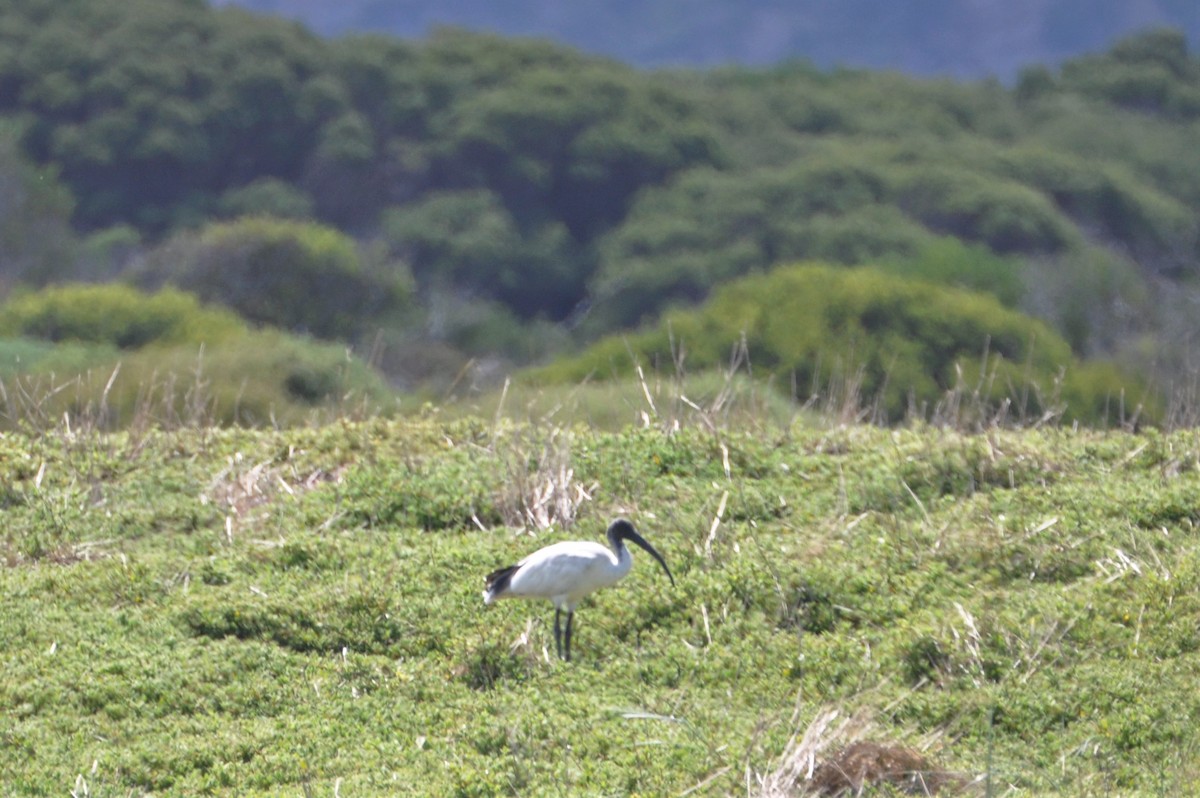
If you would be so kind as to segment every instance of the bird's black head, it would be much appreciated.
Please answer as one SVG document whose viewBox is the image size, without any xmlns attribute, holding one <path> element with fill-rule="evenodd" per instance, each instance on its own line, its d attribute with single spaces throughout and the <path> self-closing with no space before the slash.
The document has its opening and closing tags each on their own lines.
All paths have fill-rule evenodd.
<svg viewBox="0 0 1200 798">
<path fill-rule="evenodd" d="M 623 518 L 618 518 L 611 523 L 607 531 L 607 537 L 613 549 L 619 551 L 623 541 L 629 541 L 637 545 L 656 559 L 674 586 L 674 579 L 664 559 L 655 548 L 639 535 L 632 523 Z"/>
</svg>

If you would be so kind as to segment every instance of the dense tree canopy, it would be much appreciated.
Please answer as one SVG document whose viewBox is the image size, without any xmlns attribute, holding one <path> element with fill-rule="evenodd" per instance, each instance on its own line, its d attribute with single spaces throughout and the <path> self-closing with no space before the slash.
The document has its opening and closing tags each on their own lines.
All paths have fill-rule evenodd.
<svg viewBox="0 0 1200 798">
<path fill-rule="evenodd" d="M 452 343 L 480 338 L 444 321 L 480 313 L 505 329 L 525 324 L 538 338 L 581 342 L 656 319 L 668 307 L 698 303 L 727 281 L 807 258 L 843 265 L 874 264 L 897 275 L 940 275 L 1055 323 L 1078 354 L 1115 356 L 1139 364 L 1149 339 L 1176 370 L 1193 358 L 1174 334 L 1182 301 L 1200 273 L 1200 63 L 1178 31 L 1148 31 L 1055 70 L 1030 67 L 1011 90 L 995 82 L 961 83 L 788 63 L 771 68 L 644 72 L 546 43 L 443 30 L 418 43 L 363 35 L 323 41 L 298 25 L 192 0 L 11 0 L 0 20 L 0 110 L 10 135 L 0 140 L 0 187 L 21 202 L 0 206 L 0 273 L 7 283 L 122 275 L 152 285 L 170 282 L 231 306 L 256 321 L 359 341 L 375 328 L 410 324 L 409 334 Z M 334 232 L 345 237 L 340 261 L 315 243 Z M 514 358 L 548 351 L 498 335 Z M 428 317 L 406 314 L 410 278 Z M 77 255 L 67 220 L 87 239 Z M 280 272 L 273 283 L 259 272 L 264 263 Z M 1078 280 L 1102 272 L 1121 279 Z M 543 335 L 551 322 L 562 336 Z"/>
<path fill-rule="evenodd" d="M 63 276 L 69 269 L 75 255 L 75 239 L 69 224 L 75 203 L 69 191 L 58 179 L 53 167 L 36 167 L 21 155 L 13 127 L 0 124 L 0 289 L 7 290 L 22 282 L 35 283 Z"/>
</svg>

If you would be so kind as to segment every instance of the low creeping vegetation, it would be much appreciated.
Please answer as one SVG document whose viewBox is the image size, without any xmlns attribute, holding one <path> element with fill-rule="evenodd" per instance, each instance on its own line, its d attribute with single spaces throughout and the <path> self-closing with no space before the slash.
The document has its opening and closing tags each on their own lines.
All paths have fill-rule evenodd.
<svg viewBox="0 0 1200 798">
<path fill-rule="evenodd" d="M 0 586 L 6 601 L 0 620 L 0 768 L 7 793 L 26 795 L 681 795 L 1191 795 L 1199 788 L 1200 435 L 1047 430 L 983 432 L 792 424 L 748 431 L 710 427 L 597 429 L 428 418 L 339 424 L 286 431 L 188 430 L 0 437 Z M 609 518 L 629 515 L 664 554 L 677 580 L 673 591 L 643 556 L 625 582 L 588 600 L 569 664 L 554 658 L 550 604 L 511 602 L 484 609 L 480 596 L 485 572 L 557 538 L 601 539 Z"/>
</svg>

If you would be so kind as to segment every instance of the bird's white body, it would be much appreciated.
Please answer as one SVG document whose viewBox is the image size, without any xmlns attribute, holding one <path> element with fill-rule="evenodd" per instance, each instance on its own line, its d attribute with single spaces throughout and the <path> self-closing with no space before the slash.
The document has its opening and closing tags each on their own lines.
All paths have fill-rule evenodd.
<svg viewBox="0 0 1200 798">
<path fill-rule="evenodd" d="M 632 566 L 632 556 L 624 541 L 630 541 L 647 551 L 661 566 L 674 586 L 674 579 L 661 555 L 639 535 L 629 521 L 619 518 L 612 522 L 606 534 L 611 548 L 589 541 L 571 541 L 556 543 L 537 550 L 517 563 L 494 570 L 485 577 L 484 603 L 488 605 L 501 598 L 538 598 L 550 600 L 556 608 L 554 630 L 558 654 L 569 661 L 575 607 L 590 593 L 613 584 L 627 575 Z M 564 609 L 567 614 L 565 637 L 560 628 L 560 614 Z"/>
<path fill-rule="evenodd" d="M 573 611 L 583 598 L 594 591 L 612 585 L 628 574 L 632 565 L 632 557 L 628 549 L 622 545 L 618 554 L 601 544 L 589 541 L 567 541 L 550 545 L 536 551 L 520 561 L 506 587 L 498 595 L 489 589 L 483 593 L 486 605 L 500 598 L 530 598 L 549 599 L 557 608 Z"/>
</svg>

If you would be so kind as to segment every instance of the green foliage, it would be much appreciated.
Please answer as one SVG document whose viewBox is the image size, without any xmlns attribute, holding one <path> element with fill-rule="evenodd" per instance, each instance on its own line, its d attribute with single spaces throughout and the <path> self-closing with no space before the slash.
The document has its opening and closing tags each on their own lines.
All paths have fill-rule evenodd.
<svg viewBox="0 0 1200 798">
<path fill-rule="evenodd" d="M 628 220 L 601 243 L 601 261 L 592 285 L 597 302 L 592 323 L 598 330 L 634 325 L 674 301 L 697 301 L 722 282 L 789 261 L 814 258 L 855 265 L 888 254 L 912 254 L 931 237 L 928 231 L 892 207 L 882 203 L 889 192 L 888 175 L 882 167 L 863 164 L 843 150 L 833 150 L 834 157 L 799 161 L 788 170 L 766 169 L 739 175 L 707 170 L 691 170 L 666 187 L 645 192 L 631 210 Z"/>
<path fill-rule="evenodd" d="M 533 372 L 533 379 L 544 382 L 577 381 L 591 375 L 627 374 L 638 361 L 659 369 L 673 369 L 678 359 L 686 369 L 719 367 L 741 345 L 760 374 L 763 369 L 803 392 L 822 393 L 832 382 L 846 382 L 868 401 L 879 401 L 884 418 L 897 420 L 912 410 L 935 405 L 947 391 L 966 385 L 986 384 L 998 399 L 1035 392 L 1029 412 L 1052 411 L 1059 370 L 1075 368 L 1069 345 L 1046 325 L 1007 308 L 989 296 L 891 276 L 872 270 L 809 265 L 782 269 L 722 286 L 700 310 L 670 313 L 657 328 L 632 337 L 602 341 L 581 355 Z M 1112 416 L 1099 412 L 1121 380 L 1114 371 L 1073 382 L 1069 417 L 1089 422 Z M 1142 390 L 1130 379 L 1128 391 L 1141 400 Z"/>
<path fill-rule="evenodd" d="M 1019 69 L 1016 88 L 1016 97 L 1023 102 L 1030 102 L 1041 98 L 1054 91 L 1056 85 L 1054 76 L 1048 67 L 1041 65 L 1031 65 Z"/>
<path fill-rule="evenodd" d="M 1082 419 L 1101 419 L 1107 422 L 1124 424 L 1145 420 L 1153 423 L 1163 418 L 1164 402 L 1155 395 L 1147 393 L 1144 386 L 1130 379 L 1128 374 L 1111 363 L 1083 363 L 1072 368 L 1064 375 L 1061 391 L 1061 399 L 1074 417 Z"/>
<path fill-rule="evenodd" d="M 993 295 L 1007 307 L 1016 307 L 1024 295 L 1023 263 L 1013 258 L 999 256 L 982 246 L 965 244 L 954 238 L 943 238 L 926 242 L 913 256 L 886 255 L 872 262 L 881 270 L 895 275 Z"/>
<path fill-rule="evenodd" d="M 0 118 L 0 286 L 11 287 L 15 282 L 45 283 L 66 273 L 75 253 L 76 242 L 69 221 L 74 208 L 74 198 L 58 178 L 57 170 L 52 167 L 38 167 L 29 162 L 19 150 L 15 126 Z"/>
<path fill-rule="evenodd" d="M 329 338 L 350 338 L 406 308 L 409 297 L 398 270 L 384 267 L 367 270 L 352 239 L 333 228 L 314 223 L 253 217 L 212 225 L 195 234 L 182 234 L 153 253 L 138 279 L 145 284 L 174 284 L 199 296 L 204 300 L 227 306 L 252 321 Z"/>
<path fill-rule="evenodd" d="M 1084 355 L 1121 351 L 1123 341 L 1136 338 L 1156 314 L 1154 295 L 1143 282 L 1135 264 L 1127 258 L 1098 247 L 1090 247 L 1082 251 L 1051 259 L 1034 261 L 1026 266 L 1027 279 L 1039 286 L 1036 295 L 1027 296 L 1024 305 L 1059 330 L 1075 352 Z"/>
<path fill-rule="evenodd" d="M 1178 31 L 1147 31 L 1055 70 L 1029 67 L 1012 90 L 993 80 L 970 84 L 790 63 L 767 69 L 644 72 L 549 44 L 445 29 L 413 43 L 363 35 L 322 40 L 295 24 L 192 0 L 14 0 L 0 28 L 0 112 L 9 122 L 0 151 L 2 288 L 21 282 L 119 277 L 142 241 L 156 247 L 141 277 L 150 288 L 170 282 L 259 322 L 357 342 L 385 327 L 391 340 L 441 347 L 452 372 L 494 333 L 513 359 L 537 359 L 547 350 L 527 340 L 584 343 L 656 319 L 668 307 L 700 303 L 724 282 L 804 259 L 851 265 L 882 263 L 892 271 L 984 290 L 1047 319 L 1082 352 L 1117 355 L 1178 340 L 1185 313 L 1164 311 L 1132 331 L 1116 302 L 1066 321 L 1036 280 L 1015 281 L 1046 265 L 1091 259 L 1098 246 L 1125 254 L 1137 283 L 1124 293 L 1166 308 L 1176 285 L 1194 277 L 1200 244 L 1200 157 L 1194 143 L 1200 64 Z M 453 296 L 486 320 L 447 333 L 436 314 L 413 313 L 412 288 L 424 298 Z M 1007 273 L 979 249 L 951 254 L 948 236 L 1025 263 Z M 137 236 L 94 239 L 77 251 L 67 218 L 85 232 L 135 230 Z M 293 222 L 233 221 L 196 234 L 209 221 L 264 214 Z M 323 224 L 364 239 L 356 253 L 348 242 Z M 1194 365 L 1180 354 L 1169 368 L 1181 375 Z"/>
<path fill-rule="evenodd" d="M 271 330 L 242 335 L 217 346 L 142 349 L 121 359 L 119 372 L 110 388 L 106 385 L 110 373 L 96 368 L 86 375 L 79 397 L 73 397 L 75 409 L 83 411 L 97 406 L 104 390 L 106 423 L 118 428 L 157 420 L 168 425 L 200 423 L 250 426 L 293 425 L 340 414 L 351 415 L 387 412 L 393 405 L 393 393 L 381 375 L 337 344 L 325 344 Z"/>
<path fill-rule="evenodd" d="M 393 391 L 380 374 L 339 345 L 319 343 L 274 331 L 250 331 L 230 313 L 200 308 L 193 298 L 168 291 L 141 301 L 157 310 L 166 309 L 174 327 L 161 330 L 152 324 L 156 317 L 139 305 L 110 304 L 107 319 L 128 321 L 127 327 L 116 329 L 75 314 L 69 317 L 76 330 L 94 339 L 75 338 L 56 343 L 28 338 L 0 339 L 0 378 L 5 381 L 0 398 L 0 423 L 7 429 L 40 429 L 67 419 L 66 423 L 112 429 L 206 425 L 291 426 L 335 416 L 388 413 L 396 403 Z M 115 338 L 132 333 L 157 335 L 140 348 L 118 350 Z M 24 307 L 20 298 L 0 311 L 7 318 L 13 305 Z"/>
<path fill-rule="evenodd" d="M 274 178 L 259 178 L 244 186 L 226 191 L 218 201 L 218 211 L 226 217 L 267 216 L 282 219 L 311 219 L 314 214 L 314 202 L 308 195 L 291 184 Z"/>
<path fill-rule="evenodd" d="M 531 65 L 504 81 L 488 87 L 463 110 L 449 145 L 458 151 L 455 168 L 471 178 L 482 178 L 506 199 L 529 194 L 558 209 L 556 215 L 577 239 L 587 239 L 615 224 L 624 215 L 625 205 L 640 186 L 658 183 L 684 166 L 713 161 L 716 156 L 710 134 L 688 102 L 604 65 L 580 61 L 563 70 L 562 64 Z"/>
<path fill-rule="evenodd" d="M 298 178 L 297 160 L 314 147 L 321 124 L 338 114 L 329 104 L 311 101 L 319 94 L 318 41 L 297 26 L 233 11 L 215 12 L 205 4 L 181 0 L 139 2 L 66 3 L 49 12 L 24 3 L 4 44 L 17 56 L 8 75 L 12 111 L 35 111 L 41 119 L 26 135 L 26 145 L 37 158 L 56 161 L 81 198 L 79 214 L 88 226 L 129 220 L 157 231 L 188 213 L 187 205 L 214 190 L 211 163 L 221 163 L 219 182 L 236 187 L 268 174 Z"/>
<path fill-rule="evenodd" d="M 580 270 L 574 262 L 569 238 L 562 225 L 548 225 L 524 236 L 498 196 L 485 190 L 432 193 L 421 201 L 388 210 L 381 221 L 389 249 L 410 264 L 417 282 L 446 290 L 452 286 L 484 293 L 499 299 L 521 316 L 530 317 L 540 314 L 563 315 L 582 291 Z"/>
<path fill-rule="evenodd" d="M 967 240 L 980 241 L 999 253 L 1051 253 L 1060 251 L 1072 243 L 1077 234 L 1049 199 L 1034 189 L 1014 182 L 1005 183 L 963 169 L 931 168 L 926 166 L 912 172 L 904 177 L 898 191 L 898 200 L 902 207 L 932 229 Z"/>
<path fill-rule="evenodd" d="M 1183 203 L 1144 183 L 1119 166 L 1095 163 L 1068 153 L 1054 152 L 1038 147 L 1011 151 L 1002 155 L 1003 170 L 1051 197 L 1064 212 L 1084 224 L 1095 225 L 1108 241 L 1121 241 L 1162 272 L 1179 268 L 1180 253 L 1197 241 L 1200 231 L 1193 214 Z"/>
<path fill-rule="evenodd" d="M 1189 56 L 1187 39 L 1182 31 L 1166 29 L 1144 31 L 1119 41 L 1107 52 L 1069 62 L 1062 70 L 1062 84 L 1083 94 L 1093 96 L 1115 105 L 1137 111 L 1189 118 L 1200 118 L 1200 65 Z"/>
<path fill-rule="evenodd" d="M 53 342 L 27 338 L 0 338 L 0 379 L 9 379 L 31 373 L 79 374 L 99 363 L 109 363 L 116 359 L 117 351 L 111 344 L 85 344 L 73 342 Z"/>
<path fill-rule="evenodd" d="M 70 284 L 17 295 L 0 307 L 0 335 L 38 339 L 53 342 L 71 342 L 134 349 L 149 345 L 217 344 L 245 335 L 248 329 L 235 315 L 227 311 L 202 306 L 195 296 L 173 289 L 165 289 L 151 295 L 120 284 L 93 285 Z"/>
<path fill-rule="evenodd" d="M 399 783 L 431 794 L 496 795 L 554 789 L 603 794 L 678 794 L 700 783 L 712 794 L 744 794 L 747 783 L 801 790 L 853 740 L 924 751 L 939 776 L 1004 785 L 1012 796 L 1187 795 L 1195 792 L 1200 565 L 1193 550 L 1194 490 L 1200 441 L 1194 432 L 1133 434 L 1064 429 L 960 435 L 946 430 L 787 426 L 751 433 L 700 425 L 603 433 L 582 427 L 500 426 L 477 418 L 453 423 L 376 420 L 288 430 L 182 430 L 124 434 L 8 434 L 0 438 L 0 498 L 7 522 L 0 543 L 1 636 L 11 650 L 0 692 L 0 762 L 9 786 L 28 794 L 232 793 L 255 796 L 295 793 L 390 794 Z M 550 602 L 480 603 L 481 575 L 556 539 L 600 539 L 607 520 L 628 513 L 671 564 L 674 588 L 639 553 L 626 580 L 585 600 L 575 618 L 572 664 L 555 660 Z M 589 493 L 571 529 L 463 523 L 426 528 L 397 500 L 393 516 L 380 515 L 392 489 L 426 492 L 428 506 L 453 506 L 477 484 L 536 495 L 542 485 L 497 465 L 536 462 L 551 441 L 560 445 L 571 484 Z M 808 738 L 811 761 L 793 746 Z"/>
<path fill-rule="evenodd" d="M 121 224 L 95 231 L 84 238 L 81 243 L 78 258 L 74 265 L 73 273 L 77 279 L 85 279 L 89 282 L 95 282 L 107 279 L 115 279 L 142 250 L 142 236 L 136 229 L 128 225 Z"/>
<path fill-rule="evenodd" d="M 431 316 L 437 320 L 436 336 L 468 357 L 484 357 L 498 360 L 505 359 L 514 363 L 526 363 L 552 356 L 566 346 L 568 333 L 560 326 L 543 320 L 524 321 L 510 310 L 508 305 L 493 300 L 479 299 L 466 299 L 447 290 L 435 290 L 430 293 L 427 306 Z"/>
<path fill-rule="evenodd" d="M 356 522 L 371 527 L 401 524 L 430 531 L 463 530 L 480 523 L 501 523 L 498 498 L 503 469 L 497 459 L 486 450 L 458 450 L 450 457 L 429 462 L 422 460 L 408 463 L 383 478 L 376 474 L 360 473 L 348 481 L 347 494 L 357 497 Z M 491 468 L 479 469 L 480 461 L 487 462 Z M 455 485 L 454 491 L 445 491 L 446 485 Z"/>
</svg>

